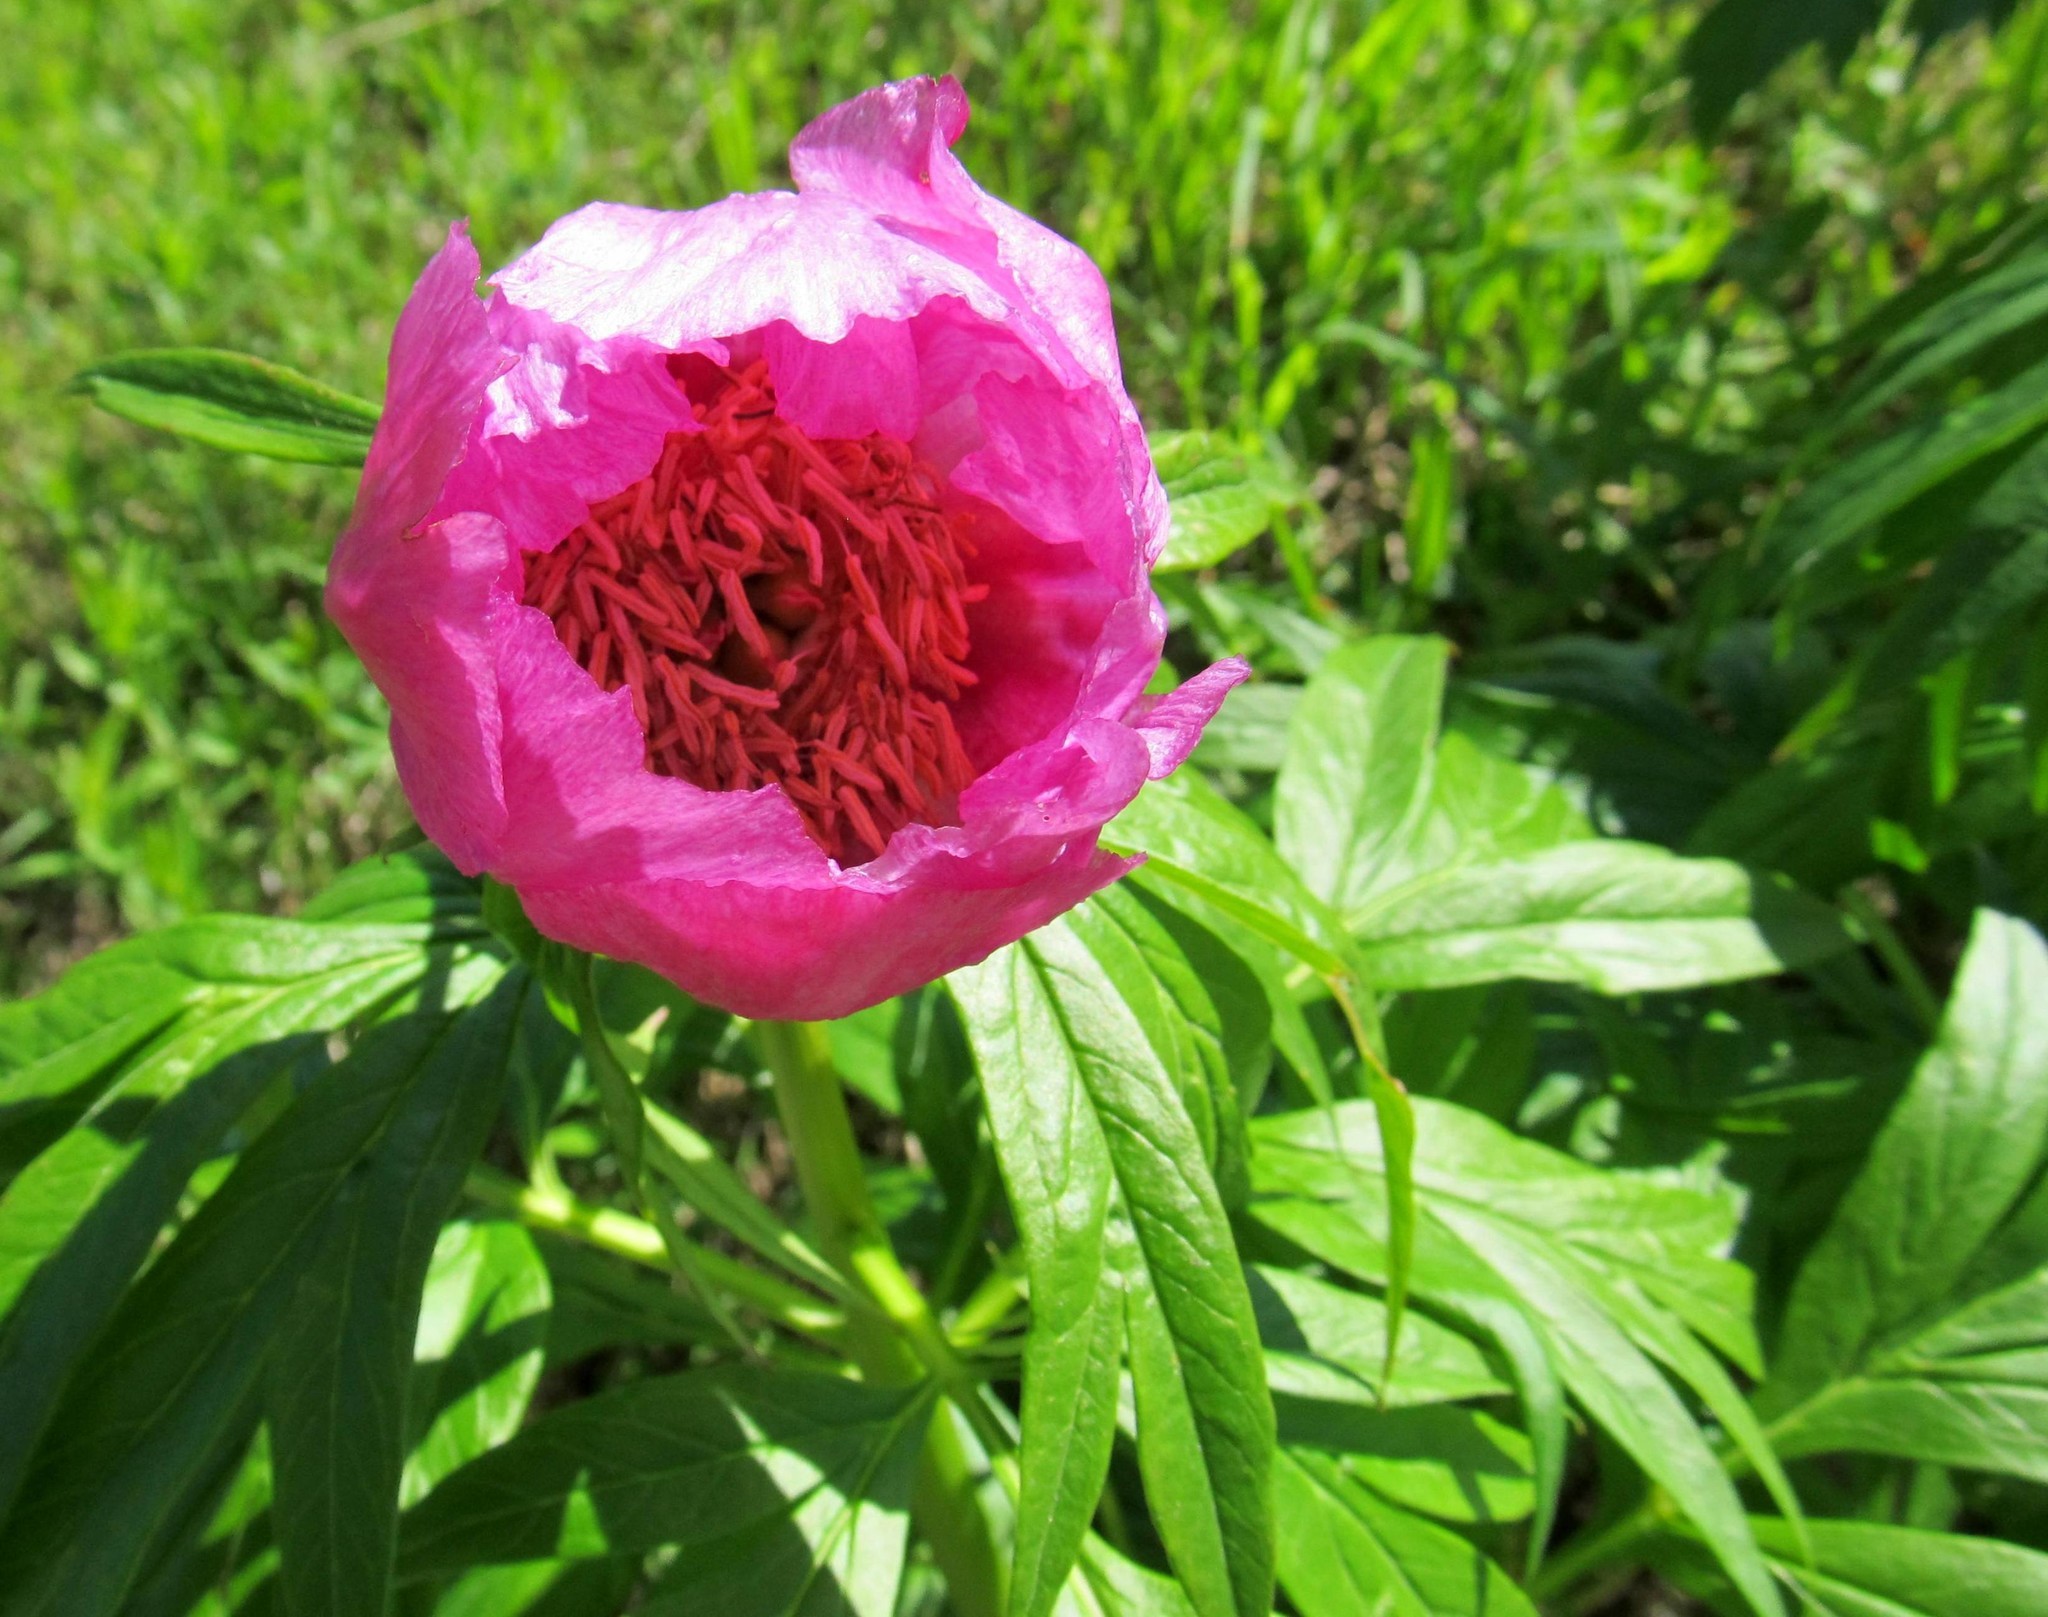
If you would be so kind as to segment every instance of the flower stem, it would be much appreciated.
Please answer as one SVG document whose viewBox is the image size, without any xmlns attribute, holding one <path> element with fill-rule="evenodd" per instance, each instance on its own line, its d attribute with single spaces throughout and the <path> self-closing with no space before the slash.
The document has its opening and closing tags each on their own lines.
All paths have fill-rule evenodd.
<svg viewBox="0 0 2048 1617">
<path fill-rule="evenodd" d="M 676 1271 L 671 1251 L 659 1227 L 611 1208 L 593 1207 L 560 1188 L 527 1184 L 480 1164 L 470 1171 L 464 1189 L 480 1205 L 511 1215 L 529 1227 L 562 1235 L 670 1276 Z M 842 1311 L 766 1272 L 738 1262 L 711 1248 L 692 1246 L 694 1266 L 710 1284 L 733 1295 L 771 1321 L 830 1348 L 844 1349 L 847 1323 Z"/>
<path fill-rule="evenodd" d="M 848 1345 L 864 1379 L 883 1384 L 904 1384 L 930 1374 L 993 1455 L 1007 1440 L 983 1401 L 979 1380 L 953 1349 L 922 1292 L 903 1268 L 871 1203 L 864 1168 L 824 1030 L 816 1024 L 764 1022 L 753 1025 L 753 1038 L 773 1077 L 777 1106 L 821 1253 L 873 1299 L 880 1316 L 848 1315 Z M 942 1405 L 929 1428 L 913 1495 L 913 1513 L 945 1574 L 953 1606 L 966 1617 L 1001 1617 L 1005 1602 L 1005 1569 L 976 1494 L 977 1481 L 961 1432 Z"/>
</svg>

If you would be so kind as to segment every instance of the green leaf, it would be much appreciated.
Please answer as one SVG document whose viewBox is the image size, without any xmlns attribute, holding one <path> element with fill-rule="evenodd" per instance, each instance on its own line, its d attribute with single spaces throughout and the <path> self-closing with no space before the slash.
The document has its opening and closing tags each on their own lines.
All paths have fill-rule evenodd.
<svg viewBox="0 0 2048 1617">
<path fill-rule="evenodd" d="M 1757 1533 L 1785 1582 L 1826 1610 L 1847 1617 L 2035 1617 L 2048 1593 L 2048 1554 L 1993 1540 L 1856 1521 L 1812 1521 L 1806 1525 L 1812 1551 L 1810 1564 L 1802 1553 L 1801 1537 L 1782 1522 L 1758 1519 Z"/>
<path fill-rule="evenodd" d="M 901 1089 L 904 1122 L 912 1129 L 946 1197 L 949 1211 L 965 1216 L 973 1206 L 977 1179 L 994 1172 L 993 1163 L 985 1158 L 980 1136 L 982 1110 L 971 1052 L 954 1003 L 941 986 L 932 985 L 904 997 L 895 1030 L 894 1066 Z"/>
<path fill-rule="evenodd" d="M 1733 1208 L 1726 1198 L 1584 1164 L 1521 1138 L 1462 1108 L 1418 1097 L 1415 1103 L 1419 1219 L 1413 1277 L 1415 1295 L 1470 1315 L 1511 1303 L 1530 1322 L 1577 1400 L 1700 1527 L 1754 1608 L 1769 1615 L 1780 1609 L 1729 1479 L 1658 1365 L 1695 1317 L 1721 1322 L 1747 1310 L 1748 1273 L 1719 1255 L 1733 1236 Z M 1254 1123 L 1255 1193 L 1250 1216 L 1316 1256 L 1372 1283 L 1385 1283 L 1385 1224 L 1374 1179 L 1381 1148 L 1372 1109 L 1349 1102 L 1336 1108 L 1341 1136 L 1333 1143 L 1325 1116 L 1311 1111 L 1283 1114 Z"/>
<path fill-rule="evenodd" d="M 156 1035 L 109 1065 L 88 1054 L 77 1070 L 92 1079 L 64 1090 L 66 1113 L 87 1093 L 93 1097 L 71 1129 L 35 1158 L 0 1195 L 0 1308 L 16 1304 L 0 1333 L 0 1505 L 9 1499 L 66 1378 L 171 1216 L 188 1180 L 265 1086 L 296 1065 L 325 1062 L 316 1034 L 341 1026 L 471 952 L 464 923 L 324 925 L 212 917 L 127 942 L 86 961 L 43 997 L 14 1008 L 13 1026 L 52 1035 L 40 1058 L 14 1071 L 28 1089 L 97 1046 L 92 1019 L 116 1025 L 137 1014 L 158 1023 Z M 271 955 L 307 968 L 301 976 L 268 976 L 262 963 Z"/>
<path fill-rule="evenodd" d="M 72 1124 L 108 1084 L 122 1076 L 150 1038 L 279 995 L 317 994 L 322 986 L 307 979 L 382 966 L 416 971 L 419 951 L 430 944 L 474 941 L 481 935 L 472 918 L 458 912 L 401 924 L 320 925 L 234 916 L 200 917 L 115 946 L 81 961 L 50 992 L 0 1008 L 0 1162 L 16 1165 Z M 162 1065 L 202 1065 L 208 1055 L 233 1047 L 231 1042 L 186 1049 Z M 330 1024 L 288 1020 L 282 1031 Z M 344 980 L 338 991 L 345 998 L 358 991 Z"/>
<path fill-rule="evenodd" d="M 1808 571 L 1876 523 L 1984 457 L 2014 443 L 2048 421 L 2048 358 L 2008 381 L 1952 409 L 1920 412 L 1904 427 L 1836 465 L 1785 505 L 1757 538 L 1756 589 L 1761 596 L 1775 593 L 1791 578 Z"/>
<path fill-rule="evenodd" d="M 843 1298 L 845 1282 L 819 1254 L 749 1191 L 737 1173 L 697 1129 L 642 1096 L 640 1102 L 647 1129 L 644 1142 L 648 1166 L 674 1187 L 681 1199 L 705 1217 L 790 1274 Z"/>
<path fill-rule="evenodd" d="M 1236 770 L 1249 773 L 1273 773 L 1283 762 L 1288 725 L 1304 688 L 1299 685 L 1259 679 L 1238 687 L 1205 727 L 1191 761 L 1204 770 Z"/>
<path fill-rule="evenodd" d="M 1191 770 L 1183 770 L 1151 784 L 1104 830 L 1103 843 L 1118 852 L 1147 854 L 1150 871 L 1188 889 L 1227 917 L 1326 977 L 1350 974 L 1350 942 L 1335 915 L 1305 887 L 1258 827 Z"/>
<path fill-rule="evenodd" d="M 1169 500 L 1171 519 L 1168 543 L 1154 570 L 1163 572 L 1206 568 L 1216 565 L 1267 531 L 1274 520 L 1304 500 L 1304 492 L 1269 455 L 1245 451 L 1214 432 L 1184 431 L 1152 434 L 1150 446 L 1155 466 Z"/>
<path fill-rule="evenodd" d="M 1326 1104 L 1335 1095 L 1323 1054 L 1290 980 L 1289 956 L 1186 885 L 1147 866 L 1126 877 L 1124 884 L 1140 890 L 1156 913 L 1169 910 L 1184 917 L 1210 937 L 1231 939 L 1227 950 L 1252 978 L 1264 1000 L 1268 1033 L 1247 1061 L 1247 1068 L 1259 1077 L 1245 1097 L 1244 1111 L 1253 1113 L 1276 1054 L 1293 1070 L 1313 1097 Z M 1225 965 L 1204 966 L 1204 977 L 1214 996 L 1218 989 L 1233 997 L 1246 991 L 1244 983 Z M 1239 1012 L 1249 1022 L 1257 1012 Z"/>
<path fill-rule="evenodd" d="M 215 349 L 191 348 L 136 351 L 104 360 L 79 373 L 72 385 L 104 409 L 125 419 L 223 449 L 290 461 L 353 466 L 364 463 L 380 413 L 378 407 L 340 392 L 285 367 L 243 354 Z"/>
<path fill-rule="evenodd" d="M 452 1583 L 432 1608 L 433 1617 L 616 1617 L 630 1597 L 641 1570 L 635 1562 L 623 1559 L 615 1561 L 567 1561 L 547 1560 L 475 1568 Z"/>
<path fill-rule="evenodd" d="M 847 1488 L 817 1487 L 783 1520 L 770 1520 L 714 1543 L 685 1547 L 640 1610 L 647 1617 L 695 1617 L 709 1609 L 727 1617 L 895 1617 L 908 1539 L 910 1501 L 924 1421 L 915 1418 L 902 1424 Z"/>
<path fill-rule="evenodd" d="M 1345 1472 L 1405 1509 L 1458 1524 L 1501 1524 L 1529 1517 L 1535 1504 L 1529 1441 L 1522 1433 L 1481 1411 L 1444 1404 L 1385 1410 L 1283 1397 L 1276 1401 L 1282 1448 L 1341 1457 Z"/>
<path fill-rule="evenodd" d="M 243 1154 L 234 1170 L 124 1298 L 61 1400 L 30 1468 L 21 1503 L 0 1532 L 0 1611 L 12 1617 L 45 1612 L 87 1617 L 116 1610 L 145 1561 L 246 1442 L 265 1365 L 306 1268 L 324 1248 L 347 1189 L 389 1137 L 404 1140 L 420 1104 L 447 1075 L 436 1061 L 450 1041 L 450 1011 L 427 1008 L 376 1028 Z M 486 956 L 449 973 L 440 986 L 440 1003 L 459 1008 L 484 994 L 503 975 L 503 964 Z"/>
<path fill-rule="evenodd" d="M 2048 1187 L 2038 1182 L 2048 1138 L 2048 949 L 2031 926 L 1991 911 L 1980 911 L 1938 1034 L 1793 1286 L 1772 1376 L 1757 1398 L 1779 1452 L 1789 1455 L 1845 1450 L 1892 1454 L 2048 1480 L 2048 1462 L 2035 1435 L 2048 1412 Z"/>
<path fill-rule="evenodd" d="M 1159 1057 L 1180 1084 L 1183 1101 L 1200 1134 L 1210 1169 L 1227 1206 L 1241 1205 L 1248 1188 L 1247 1145 L 1238 1071 L 1270 1059 L 1269 1014 L 1264 991 L 1249 971 L 1222 942 L 1183 913 L 1122 883 L 1095 895 L 1087 902 L 1120 930 L 1142 958 L 1162 998 L 1161 1013 L 1147 1022 Z M 1232 995 L 1230 1024 L 1211 989 L 1211 983 Z M 1210 971 L 1197 969 L 1195 951 Z"/>
<path fill-rule="evenodd" d="M 1264 1348 L 1269 1386 L 1274 1392 L 1304 1399 L 1392 1408 L 1501 1395 L 1508 1391 L 1472 1340 L 1420 1314 L 1404 1313 L 1392 1382 L 1381 1381 L 1387 1357 L 1387 1311 L 1382 1300 L 1295 1271 L 1255 1264 L 1247 1275 Z"/>
<path fill-rule="evenodd" d="M 1805 1554 L 1800 1535 L 1781 1520 L 1759 1517 L 1752 1523 L 1778 1577 L 1799 1597 L 1809 1617 L 2036 1617 L 2048 1588 L 2048 1554 L 1999 1540 L 1863 1521 L 1811 1520 L 1805 1526 L 1812 1554 Z M 1657 1550 L 1655 1563 L 1684 1587 L 1711 1598 L 1726 1587 L 1688 1541 Z"/>
<path fill-rule="evenodd" d="M 904 1107 L 895 1069 L 895 1050 L 904 1001 L 892 999 L 826 1025 L 834 1069 L 847 1083 L 889 1116 L 901 1116 Z"/>
<path fill-rule="evenodd" d="M 523 997 L 539 988 L 524 971 L 506 976 L 487 1003 L 453 1022 L 423 1055 L 403 1108 L 339 1191 L 324 1240 L 314 1249 L 271 1352 L 266 1412 L 273 1464 L 272 1524 L 281 1555 L 280 1581 L 287 1614 L 346 1613 L 377 1617 L 386 1609 L 408 1432 L 406 1402 L 423 1289 L 441 1228 L 503 1099 L 512 1033 Z"/>
<path fill-rule="evenodd" d="M 1806 966 L 1849 948 L 1852 943 L 1835 910 L 1785 883 L 1722 860 L 1685 859 L 1650 845 L 1604 840 L 1572 843 L 1518 858 L 1440 870 L 1380 896 L 1354 922 L 1365 979 L 1383 991 L 1442 988 L 1512 978 L 1575 983 L 1613 994 L 1738 980 Z"/>
<path fill-rule="evenodd" d="M 640 1345 L 669 1347 L 727 1340 L 722 1324 L 701 1304 L 676 1292 L 666 1280 L 629 1267 L 615 1258 L 555 1237 L 539 1236 L 536 1242 L 546 1263 L 552 1299 L 545 1346 L 548 1368 L 571 1366 L 603 1348 Z"/>
<path fill-rule="evenodd" d="M 1989 349 L 1996 352 L 2005 338 L 2048 316 L 2048 251 L 2034 251 L 1967 279 L 1956 289 L 1914 317 L 1885 341 L 1858 375 L 1855 386 L 1820 436 L 1823 443 L 1871 417 L 1904 393 Z"/>
<path fill-rule="evenodd" d="M 1274 1427 L 1253 1312 L 1221 1200 L 1202 1164 L 1199 1138 L 1172 1077 L 1157 1059 L 1159 1021 L 1171 1013 L 1149 981 L 1141 956 L 1104 913 L 1083 906 L 1026 941 L 1065 1027 L 1108 1146 L 1117 1192 L 1110 1230 L 1112 1260 L 1122 1276 L 1131 1370 L 1138 1414 L 1138 1459 L 1152 1513 L 1177 1574 L 1203 1617 L 1262 1614 L 1270 1609 L 1272 1579 L 1270 1472 Z"/>
<path fill-rule="evenodd" d="M 1194 1609 L 1179 1583 L 1127 1558 L 1091 1532 L 1084 1542 L 1079 1562 L 1056 1608 L 1060 1617 L 1193 1617 Z"/>
<path fill-rule="evenodd" d="M 1305 1617 L 1351 1617 L 1364 1612 L 1384 1613 L 1386 1617 L 1534 1617 L 1534 1608 L 1511 1579 L 1463 1538 L 1381 1500 L 1347 1476 L 1336 1462 L 1319 1455 L 1290 1452 L 1282 1456 L 1277 1470 L 1281 1584 Z"/>
<path fill-rule="evenodd" d="M 422 1295 L 407 1400 L 409 1448 L 399 1491 L 399 1505 L 409 1508 L 452 1471 L 517 1434 L 540 1378 L 551 1327 L 553 1288 L 548 1266 L 530 1233 L 508 1221 L 447 1223 L 439 1233 Z"/>
<path fill-rule="evenodd" d="M 1274 1435 L 1253 1314 L 1225 1214 L 1179 1086 L 1159 1056 L 1171 1043 L 1160 1024 L 1171 1013 L 1130 936 L 1103 910 L 1085 906 L 953 982 L 983 1073 L 991 1118 L 1029 1254 L 1056 1229 L 1046 1209 L 1071 1194 L 1079 1260 L 1058 1271 L 1057 1290 L 1042 1301 L 1034 1269 L 1032 1336 L 1063 1350 L 1069 1404 L 1046 1412 L 1065 1427 L 1032 1456 L 1031 1356 L 1027 1349 L 1025 1455 L 1046 1479 L 1019 1509 L 1028 1523 L 1034 1496 L 1059 1505 L 1061 1539 L 1047 1532 L 1032 1597 L 1049 1602 L 1063 1581 L 1101 1485 L 1108 1447 L 1098 1428 L 1113 1421 L 1114 1345 L 1097 1311 L 1121 1301 L 1138 1409 L 1139 1461 L 1151 1510 L 1177 1573 L 1203 1617 L 1265 1613 L 1270 1606 L 1271 1532 L 1267 1475 Z M 1079 1386 L 1095 1401 L 1076 1407 L 1070 1391 Z M 1049 1302 L 1055 1312 L 1045 1325 L 1037 1314 Z"/>
<path fill-rule="evenodd" d="M 1106 1481 L 1114 1438 L 1122 1327 L 1121 1297 L 1107 1261 L 1107 1224 L 1113 1180 L 1108 1146 L 1081 1068 L 1091 1052 L 1076 1047 L 1038 960 L 1022 946 L 1004 950 L 947 978 L 974 1054 L 996 1152 L 1025 1257 L 1032 1307 L 1024 1353 L 1018 1524 L 1010 1596 L 1013 1617 L 1038 1617 L 1050 1610 L 1071 1570 Z"/>
<path fill-rule="evenodd" d="M 558 1409 L 447 1478 L 402 1520 L 398 1572 L 407 1579 L 480 1564 L 635 1554 L 666 1546 L 712 1545 L 748 1529 L 785 1522 L 800 1505 L 822 1496 L 840 1509 L 863 1496 L 862 1484 L 890 1454 L 919 1441 L 932 1406 L 928 1389 L 877 1388 L 834 1376 L 733 1366 L 639 1380 Z"/>
<path fill-rule="evenodd" d="M 1329 657 L 1308 684 L 1289 724 L 1286 753 L 1276 783 L 1274 819 L 1277 848 L 1310 889 L 1341 915 L 1358 911 L 1386 880 L 1395 852 L 1413 836 L 1428 806 L 1448 652 L 1447 643 L 1432 637 L 1377 636 L 1343 646 Z"/>
</svg>

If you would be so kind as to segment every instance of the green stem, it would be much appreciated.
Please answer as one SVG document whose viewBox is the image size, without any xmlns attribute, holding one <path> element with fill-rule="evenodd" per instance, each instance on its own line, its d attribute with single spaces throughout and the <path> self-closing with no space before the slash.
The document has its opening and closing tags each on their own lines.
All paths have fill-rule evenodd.
<svg viewBox="0 0 2048 1617">
<path fill-rule="evenodd" d="M 918 1287 L 900 1264 L 869 1197 L 865 1171 L 823 1028 L 814 1023 L 754 1023 L 753 1036 L 774 1081 L 777 1106 L 821 1253 L 873 1298 L 881 1317 L 849 1316 L 847 1344 L 865 1380 L 900 1385 L 930 1374 L 994 1456 L 1005 1437 L 983 1400 L 980 1382 L 954 1351 Z M 1005 1570 L 977 1496 L 977 1481 L 965 1443 L 950 1414 L 942 1406 L 930 1426 L 913 1495 L 913 1512 L 947 1579 L 952 1605 L 966 1617 L 1001 1617 L 1005 1603 Z"/>
<path fill-rule="evenodd" d="M 512 1216 L 529 1227 L 562 1235 L 668 1275 L 674 1272 L 673 1252 L 656 1225 L 611 1209 L 590 1206 L 563 1190 L 524 1184 L 487 1166 L 476 1166 L 469 1174 L 464 1187 L 472 1201 Z M 843 1313 L 774 1276 L 706 1247 L 691 1245 L 691 1263 L 707 1283 L 735 1297 L 771 1321 L 825 1346 L 844 1351 L 848 1320 Z"/>
<path fill-rule="evenodd" d="M 1555 1600 L 1584 1577 L 1620 1559 L 1641 1542 L 1662 1530 L 1666 1518 L 1660 1501 L 1654 1498 L 1603 1528 L 1573 1541 L 1557 1556 L 1545 1562 L 1528 1587 L 1530 1595 L 1540 1603 Z"/>
<path fill-rule="evenodd" d="M 1898 935 L 1865 892 L 1854 884 L 1843 887 L 1839 896 L 1841 907 L 1851 916 L 1900 989 L 1922 1031 L 1931 1035 L 1939 1025 L 1942 1007 L 1920 967 Z"/>
<path fill-rule="evenodd" d="M 683 1237 L 676 1218 L 677 1208 L 647 1175 L 644 1147 L 646 1120 L 639 1089 L 619 1058 L 603 1026 L 596 996 L 596 957 L 584 953 L 569 959 L 566 981 L 588 1066 L 595 1081 L 628 1189 L 656 1228 L 672 1265 L 739 1349 L 751 1359 L 757 1350 L 710 1282 L 695 1247 Z"/>
<path fill-rule="evenodd" d="M 951 1338 L 957 1348 L 971 1350 L 978 1347 L 999 1331 L 1009 1318 L 1023 1294 L 1023 1285 L 1016 1258 L 1013 1252 L 1004 1256 L 992 1271 L 963 1303 L 953 1317 Z"/>
</svg>

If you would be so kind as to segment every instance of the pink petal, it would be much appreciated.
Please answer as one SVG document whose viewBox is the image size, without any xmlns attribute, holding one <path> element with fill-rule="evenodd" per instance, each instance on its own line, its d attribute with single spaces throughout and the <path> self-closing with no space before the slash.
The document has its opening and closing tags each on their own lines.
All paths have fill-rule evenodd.
<svg viewBox="0 0 2048 1617">
<path fill-rule="evenodd" d="M 489 626 L 491 594 L 508 554 L 502 527 L 484 516 L 461 516 L 420 529 L 462 450 L 486 388 L 506 367 L 474 292 L 479 265 L 464 228 L 457 223 L 415 287 L 393 335 L 385 411 L 374 437 L 351 522 L 337 545 L 326 588 L 326 608 L 366 665 L 392 707 L 394 751 L 422 827 L 462 867 L 472 873 L 488 867 L 506 822 Z"/>
<path fill-rule="evenodd" d="M 479 510 L 498 517 L 519 550 L 548 550 L 582 520 L 591 504 L 634 482 L 653 465 L 669 432 L 691 425 L 688 403 L 668 372 L 665 354 L 632 337 L 599 343 L 497 296 L 486 308 L 487 319 L 509 367 L 490 386 L 466 454 L 441 491 L 435 511 Z"/>
<path fill-rule="evenodd" d="M 1218 662 L 1171 692 L 1142 700 L 1133 710 L 1129 721 L 1143 739 L 1151 755 L 1150 777 L 1157 780 L 1169 774 L 1186 760 L 1229 692 L 1250 676 L 1250 666 L 1241 658 L 1232 657 Z"/>
<path fill-rule="evenodd" d="M 1098 829 L 1187 753 L 1244 666 L 1222 663 L 1163 698 L 1141 699 L 1166 631 L 1147 573 L 1165 539 L 1166 507 L 1135 412 L 1122 389 L 1106 287 L 1080 250 L 982 193 L 950 152 L 968 117 L 958 84 L 924 79 L 875 89 L 814 121 L 790 149 L 799 193 L 740 196 L 686 215 L 597 203 L 567 217 L 500 275 L 488 306 L 475 300 L 476 259 L 459 227 L 423 277 L 394 337 L 390 403 L 329 582 L 331 609 L 391 700 L 398 767 L 424 827 L 467 869 L 486 869 L 518 887 L 536 924 L 559 940 L 647 963 L 698 995 L 753 1016 L 841 1016 L 970 962 L 1048 920 L 1129 868 L 1096 848 Z M 942 472 L 972 532 L 985 599 L 969 607 L 974 684 L 954 714 L 979 776 L 960 796 L 953 825 L 906 825 L 877 860 L 842 871 L 811 840 L 780 787 L 720 794 L 648 772 L 629 692 L 606 693 L 572 660 L 544 615 L 519 603 L 522 552 L 552 548 L 596 502 L 646 475 L 667 434 L 693 425 L 668 363 L 678 353 L 736 365 L 766 358 L 785 414 L 814 436 L 905 438 Z"/>
<path fill-rule="evenodd" d="M 541 611 L 507 602 L 497 647 L 498 697 L 504 717 L 504 793 L 516 809 L 492 872 L 526 894 L 534 890 L 640 881 L 736 881 L 819 889 L 830 881 L 830 861 L 804 830 L 794 807 L 777 786 L 746 793 L 717 793 L 645 769 L 643 733 L 625 688 L 607 693 L 570 656 Z"/>
<path fill-rule="evenodd" d="M 927 885 L 898 894 L 878 894 L 847 886 L 817 893 L 748 885 L 647 882 L 522 894 L 529 916 L 545 934 L 578 947 L 644 963 L 701 998 L 750 1018 L 820 1020 L 844 1016 L 967 965 L 1057 916 L 1135 864 L 1095 850 L 1092 836 L 1024 883 L 991 887 Z"/>
</svg>

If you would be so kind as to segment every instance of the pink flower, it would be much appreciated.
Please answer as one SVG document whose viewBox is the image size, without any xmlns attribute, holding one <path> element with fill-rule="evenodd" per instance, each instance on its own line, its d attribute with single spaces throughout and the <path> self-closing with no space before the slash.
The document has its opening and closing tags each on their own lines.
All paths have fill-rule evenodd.
<svg viewBox="0 0 2048 1617">
<path fill-rule="evenodd" d="M 1079 249 L 978 190 L 948 149 L 968 120 L 966 97 L 951 78 L 880 86 L 814 121 L 790 148 L 797 192 L 739 195 L 687 214 L 595 203 L 559 221 L 477 300 L 478 256 L 459 224 L 421 278 L 393 336 L 386 411 L 328 579 L 327 606 L 389 700 L 398 772 L 423 828 L 461 868 L 514 886 L 536 926 L 561 942 L 649 965 L 694 995 L 752 1017 L 836 1018 L 970 963 L 1061 913 L 1129 868 L 1096 845 L 1103 823 L 1185 757 L 1244 665 L 1221 663 L 1161 699 L 1141 695 L 1158 662 L 1165 622 L 1147 577 L 1165 539 L 1167 507 L 1120 375 L 1105 284 Z"/>
</svg>

